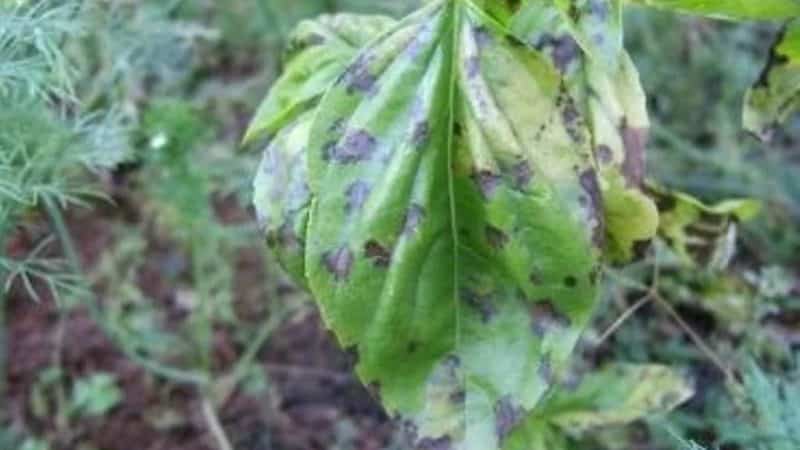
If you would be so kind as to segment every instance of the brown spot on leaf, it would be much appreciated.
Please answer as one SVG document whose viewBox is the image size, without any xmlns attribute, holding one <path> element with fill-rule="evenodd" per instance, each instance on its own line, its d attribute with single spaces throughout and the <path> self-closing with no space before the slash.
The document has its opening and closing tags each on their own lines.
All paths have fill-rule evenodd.
<svg viewBox="0 0 800 450">
<path fill-rule="evenodd" d="M 596 173 L 593 169 L 588 169 L 580 174 L 580 183 L 584 191 L 588 196 L 589 201 L 586 206 L 590 216 L 594 222 L 592 232 L 592 239 L 594 244 L 599 248 L 605 247 L 605 218 L 603 212 L 603 204 L 602 195 Z"/>
<path fill-rule="evenodd" d="M 602 144 L 597 147 L 596 154 L 598 160 L 602 165 L 607 165 L 613 162 L 613 153 L 610 147 L 604 144 Z"/>
<path fill-rule="evenodd" d="M 470 80 L 476 77 L 480 74 L 481 68 L 480 66 L 481 64 L 480 56 L 475 55 L 468 58 L 465 63 L 467 76 Z"/>
<path fill-rule="evenodd" d="M 472 178 L 478 186 L 479 189 L 485 199 L 489 199 L 494 196 L 495 193 L 502 181 L 502 176 L 487 170 L 482 170 L 477 172 L 473 173 Z"/>
<path fill-rule="evenodd" d="M 375 138 L 364 129 L 350 130 L 344 137 L 343 142 L 339 143 L 330 143 L 325 149 L 325 159 L 331 161 L 342 164 L 353 164 L 369 160 L 374 154 L 377 146 L 377 142 Z"/>
<path fill-rule="evenodd" d="M 341 248 L 328 252 L 323 255 L 323 263 L 326 268 L 334 277 L 338 281 L 346 280 L 349 276 L 354 262 L 353 254 L 348 247 L 341 247 Z"/>
<path fill-rule="evenodd" d="M 363 54 L 344 72 L 342 80 L 346 85 L 347 92 L 352 95 L 357 92 L 366 93 L 370 93 L 374 91 L 377 80 L 375 76 L 370 73 L 369 62 L 369 57 Z"/>
<path fill-rule="evenodd" d="M 425 438 L 419 441 L 417 446 L 418 450 L 452 450 L 452 439 L 448 436 L 444 436 L 437 438 Z"/>
<path fill-rule="evenodd" d="M 465 403 L 466 399 L 466 392 L 463 390 L 459 390 L 452 393 L 449 398 L 452 403 L 458 405 L 462 405 Z"/>
<path fill-rule="evenodd" d="M 348 186 L 346 193 L 347 200 L 346 207 L 346 211 L 349 215 L 362 209 L 369 195 L 371 190 L 368 184 L 363 181 L 357 181 Z"/>
<path fill-rule="evenodd" d="M 648 139 L 648 130 L 644 128 L 629 127 L 626 120 L 624 118 L 619 130 L 623 140 L 625 151 L 625 156 L 622 167 L 622 171 L 629 186 L 641 186 L 645 172 L 645 150 Z"/>
<path fill-rule="evenodd" d="M 547 34 L 542 37 L 534 46 L 541 51 L 549 50 L 553 64 L 557 68 L 559 72 L 564 73 L 568 70 L 570 65 L 579 57 L 581 51 L 579 46 L 572 36 L 566 35 L 559 37 Z"/>
<path fill-rule="evenodd" d="M 391 262 L 391 251 L 375 240 L 369 240 L 364 247 L 364 254 L 367 259 L 370 259 L 375 266 L 381 268 L 388 268 Z"/>
<path fill-rule="evenodd" d="M 415 148 L 419 149 L 424 147 L 428 143 L 430 136 L 430 124 L 426 121 L 419 121 L 414 127 L 412 138 L 412 144 Z"/>
<path fill-rule="evenodd" d="M 486 226 L 485 231 L 485 235 L 488 242 L 491 247 L 496 250 L 501 250 L 508 244 L 509 240 L 509 236 L 503 231 L 493 226 Z"/>
<path fill-rule="evenodd" d="M 462 300 L 470 307 L 477 311 L 479 314 L 483 323 L 488 323 L 497 313 L 492 296 L 488 294 L 481 294 L 469 289 L 462 290 Z"/>
<path fill-rule="evenodd" d="M 518 425 L 525 419 L 525 409 L 518 405 L 515 405 L 511 396 L 505 396 L 496 402 L 494 410 L 495 414 L 495 424 L 497 437 L 502 443 L 514 429 Z"/>
<path fill-rule="evenodd" d="M 550 299 L 543 299 L 533 304 L 529 310 L 532 326 L 533 333 L 539 337 L 543 337 L 550 332 L 560 330 L 571 326 L 571 322 L 570 318 L 556 309 L 553 303 Z"/>
<path fill-rule="evenodd" d="M 523 192 L 527 191 L 533 177 L 533 172 L 529 162 L 523 160 L 512 166 L 510 173 L 513 188 L 518 191 Z"/>
</svg>

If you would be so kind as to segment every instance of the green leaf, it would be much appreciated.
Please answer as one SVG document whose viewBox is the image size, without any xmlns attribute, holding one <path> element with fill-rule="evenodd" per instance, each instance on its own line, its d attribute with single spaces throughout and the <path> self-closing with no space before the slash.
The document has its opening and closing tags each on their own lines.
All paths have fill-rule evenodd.
<svg viewBox="0 0 800 450">
<path fill-rule="evenodd" d="M 743 118 L 745 128 L 760 138 L 769 141 L 779 126 L 785 122 L 800 109 L 800 19 L 796 19 L 787 25 L 772 50 L 768 64 L 759 80 L 748 93 L 746 98 Z"/>
<path fill-rule="evenodd" d="M 305 236 L 311 195 L 308 187 L 307 162 L 306 153 L 311 122 L 318 103 L 325 91 L 344 70 L 361 46 L 395 23 L 392 19 L 380 16 L 365 16 L 339 14 L 301 22 L 290 37 L 286 71 L 272 88 L 260 107 L 245 136 L 245 143 L 255 142 L 265 137 L 269 138 L 254 183 L 254 205 L 259 222 L 278 261 L 300 286 L 307 287 L 304 268 Z"/>
<path fill-rule="evenodd" d="M 289 48 L 287 52 L 287 65 L 283 74 L 276 82 L 256 113 L 244 137 L 244 143 L 248 144 L 264 137 L 270 137 L 295 119 L 299 115 L 313 108 L 329 86 L 344 69 L 361 46 L 378 35 L 382 31 L 392 26 L 395 20 L 382 16 L 366 16 L 349 14 L 323 15 L 316 20 L 307 20 L 300 23 L 289 38 Z"/>
<path fill-rule="evenodd" d="M 601 35 L 615 41 L 622 36 L 621 20 L 617 15 L 619 5 L 608 1 L 596 3 L 594 10 L 605 11 L 608 18 L 603 22 L 595 20 L 594 33 L 585 33 L 575 26 L 576 21 L 567 15 L 569 2 L 561 1 L 559 7 L 551 0 L 528 3 L 512 21 L 513 31 L 525 41 L 549 54 L 554 64 L 563 74 L 571 95 L 575 100 L 575 113 L 586 117 L 591 134 L 596 164 L 599 168 L 600 186 L 604 203 L 604 220 L 606 224 L 606 258 L 613 262 L 626 262 L 633 258 L 639 245 L 647 242 L 655 236 L 658 224 L 658 214 L 655 204 L 641 189 L 645 171 L 645 148 L 649 131 L 649 123 L 645 95 L 635 66 L 627 53 L 614 45 L 604 50 L 578 44 L 589 36 Z"/>
<path fill-rule="evenodd" d="M 627 424 L 653 415 L 667 413 L 683 403 L 693 395 L 694 391 L 685 377 L 669 367 L 657 365 L 614 364 L 592 372 L 576 384 L 558 390 L 544 405 L 538 415 L 572 435 L 583 433 L 593 428 Z"/>
<path fill-rule="evenodd" d="M 631 3 L 644 5 L 662 9 L 671 10 L 685 14 L 700 15 L 727 20 L 779 20 L 790 19 L 800 16 L 800 1 L 796 0 L 627 0 Z"/>
<path fill-rule="evenodd" d="M 573 104 L 558 72 L 541 53 L 525 47 L 471 2 L 436 0 L 364 48 L 322 100 L 312 126 L 308 155 L 313 203 L 307 236 L 306 274 L 325 321 L 344 345 L 359 354 L 357 371 L 364 382 L 375 387 L 390 413 L 400 415 L 416 433 L 420 448 L 494 450 L 527 412 L 535 408 L 567 361 L 595 303 L 600 243 L 603 234 L 600 195 L 592 159 L 590 136 L 584 122 L 573 114 Z"/>
<path fill-rule="evenodd" d="M 687 194 L 668 190 L 651 183 L 648 188 L 657 201 L 661 218 L 658 232 L 672 250 L 687 264 L 721 270 L 727 266 L 735 251 L 736 224 L 754 218 L 762 208 L 760 202 L 750 199 L 734 199 L 726 200 L 714 205 L 707 205 Z"/>
<path fill-rule="evenodd" d="M 70 411 L 74 414 L 79 414 L 85 416 L 100 416 L 105 414 L 118 404 L 123 399 L 123 394 L 112 375 L 105 373 L 97 373 L 85 378 L 77 380 L 72 390 L 72 396 L 70 404 Z"/>
</svg>

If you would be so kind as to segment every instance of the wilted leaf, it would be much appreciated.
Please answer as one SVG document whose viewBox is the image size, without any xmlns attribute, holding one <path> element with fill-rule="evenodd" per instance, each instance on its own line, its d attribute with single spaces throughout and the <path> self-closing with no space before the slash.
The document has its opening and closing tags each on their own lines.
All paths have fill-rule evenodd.
<svg viewBox="0 0 800 450">
<path fill-rule="evenodd" d="M 686 263 L 713 269 L 724 269 L 732 258 L 735 247 L 737 223 L 749 220 L 757 215 L 761 207 L 760 202 L 749 199 L 733 199 L 724 201 L 714 205 L 706 205 L 697 199 L 685 193 L 670 191 L 651 183 L 648 188 L 657 201 L 661 218 L 658 232 L 664 239 L 667 245 Z"/>
<path fill-rule="evenodd" d="M 571 434 L 579 434 L 592 428 L 627 424 L 657 414 L 663 414 L 669 412 L 690 398 L 695 393 L 685 377 L 669 367 L 656 365 L 614 364 L 590 373 L 576 386 L 565 387 L 557 391 L 542 407 L 540 416 Z"/>
<path fill-rule="evenodd" d="M 730 20 L 777 20 L 788 19 L 800 16 L 800 3 L 796 0 L 628 0 L 629 2 L 689 14 L 702 15 L 714 18 Z"/>
<path fill-rule="evenodd" d="M 572 102 L 557 71 L 540 53 L 524 47 L 470 2 L 435 1 L 363 49 L 323 99 L 312 127 L 308 156 L 313 204 L 307 239 L 306 268 L 309 284 L 326 320 L 343 345 L 359 353 L 358 372 L 364 382 L 373 386 L 391 413 L 400 415 L 416 434 L 420 448 L 492 450 L 535 407 L 566 362 L 594 304 L 603 225 L 588 131 L 584 123 L 570 113 Z"/>
<path fill-rule="evenodd" d="M 746 98 L 743 118 L 745 128 L 764 140 L 770 140 L 776 129 L 800 109 L 800 18 L 789 23 L 786 27 L 773 48 L 766 68 L 757 83 L 748 93 Z"/>
</svg>

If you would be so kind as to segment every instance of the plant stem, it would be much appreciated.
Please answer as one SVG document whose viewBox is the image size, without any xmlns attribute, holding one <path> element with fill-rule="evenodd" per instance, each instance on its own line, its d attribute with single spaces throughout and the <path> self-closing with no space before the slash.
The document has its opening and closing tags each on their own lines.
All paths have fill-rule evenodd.
<svg viewBox="0 0 800 450">
<path fill-rule="evenodd" d="M 206 395 L 204 395 L 202 401 L 203 414 L 210 432 L 211 432 L 217 443 L 219 450 L 234 450 L 226 433 L 223 428 L 218 415 L 210 398 Z"/>
</svg>

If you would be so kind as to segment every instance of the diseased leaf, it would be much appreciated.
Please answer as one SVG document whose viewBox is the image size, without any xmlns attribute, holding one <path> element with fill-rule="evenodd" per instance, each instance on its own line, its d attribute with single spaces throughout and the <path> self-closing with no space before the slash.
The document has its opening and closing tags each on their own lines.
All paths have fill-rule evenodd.
<svg viewBox="0 0 800 450">
<path fill-rule="evenodd" d="M 323 99 L 313 124 L 308 154 L 313 205 L 307 238 L 306 267 L 309 284 L 327 323 L 345 347 L 353 348 L 359 356 L 357 370 L 364 383 L 374 386 L 390 413 L 400 415 L 415 433 L 420 449 L 498 449 L 507 434 L 535 407 L 564 366 L 594 306 L 603 225 L 588 131 L 583 121 L 573 115 L 570 98 L 556 69 L 538 52 L 525 47 L 470 2 L 434 1 L 364 48 Z M 354 203 L 351 191 L 365 192 Z"/>
<path fill-rule="evenodd" d="M 306 112 L 294 121 L 282 128 L 266 147 L 254 183 L 254 204 L 259 224 L 266 236 L 268 246 L 272 249 L 280 263 L 287 272 L 301 287 L 306 287 L 304 258 L 305 250 L 305 235 L 308 218 L 308 210 L 311 200 L 311 195 L 307 184 L 306 155 L 306 148 L 313 112 Z"/>
<path fill-rule="evenodd" d="M 314 107 L 329 86 L 344 69 L 357 52 L 360 47 L 394 24 L 394 19 L 382 16 L 366 16 L 350 14 L 323 15 L 314 20 L 308 20 L 301 22 L 289 37 L 289 46 L 286 57 L 286 68 L 282 76 L 276 81 L 269 94 L 261 104 L 245 135 L 244 143 L 247 144 L 259 139 L 272 136 L 302 113 Z"/>
<path fill-rule="evenodd" d="M 581 380 L 570 386 L 557 390 L 542 407 L 540 416 L 569 434 L 580 434 L 593 428 L 627 424 L 652 415 L 667 413 L 693 396 L 694 391 L 686 378 L 667 366 L 652 365 L 613 364 L 604 368 L 589 373 Z"/>
<path fill-rule="evenodd" d="M 800 16 L 800 1 L 796 0 L 627 0 L 631 3 L 638 4 L 675 11 L 687 14 L 702 15 L 718 19 L 733 20 L 781 20 L 794 18 Z"/>
<path fill-rule="evenodd" d="M 785 28 L 772 50 L 767 65 L 761 77 L 748 93 L 745 102 L 743 118 L 745 128 L 763 140 L 769 141 L 779 126 L 787 120 L 800 109 L 800 18 L 790 22 Z"/>
<path fill-rule="evenodd" d="M 268 138 L 263 158 L 254 181 L 254 204 L 259 223 L 267 238 L 268 245 L 274 252 L 279 262 L 300 286 L 307 287 L 304 258 L 308 210 L 311 200 L 308 182 L 306 154 L 310 127 L 318 103 L 325 91 L 343 71 L 361 46 L 395 23 L 392 19 L 379 16 L 363 16 L 339 14 L 301 22 L 290 37 L 286 71 L 275 84 L 259 109 L 243 140 L 248 143 Z M 355 189 L 351 194 L 356 197 L 361 194 Z"/>
<path fill-rule="evenodd" d="M 586 432 L 608 427 L 625 425 L 652 415 L 667 413 L 693 396 L 693 389 L 684 377 L 669 367 L 656 365 L 613 364 L 583 376 L 572 375 L 544 401 L 537 411 L 526 418 L 523 426 L 518 427 L 509 437 L 503 450 L 560 450 L 568 448 L 567 435 L 577 437 Z"/>
<path fill-rule="evenodd" d="M 578 43 L 584 50 L 593 63 L 602 66 L 613 69 L 619 65 L 619 59 L 623 51 L 623 34 L 622 19 L 623 5 L 622 0 L 549 0 L 554 2 L 556 6 L 561 12 L 567 26 Z M 535 2 L 531 2 L 536 7 Z"/>
<path fill-rule="evenodd" d="M 649 242 L 655 235 L 658 223 L 658 213 L 654 203 L 641 189 L 645 171 L 645 148 L 649 131 L 649 121 L 646 106 L 646 98 L 636 69 L 628 54 L 614 45 L 603 53 L 586 45 L 579 45 L 580 37 L 587 34 L 578 31 L 566 14 L 570 2 L 561 1 L 560 11 L 551 0 L 529 3 L 522 9 L 513 22 L 514 32 L 527 42 L 549 55 L 553 63 L 562 73 L 571 96 L 575 101 L 571 115 L 586 118 L 591 134 L 595 162 L 599 172 L 599 190 L 604 202 L 604 219 L 606 226 L 606 258 L 613 262 L 625 262 L 633 259 L 640 244 Z M 606 0 L 588 3 L 590 9 L 605 11 L 610 18 L 604 24 L 609 31 L 603 33 L 603 23 L 597 23 L 593 34 L 601 35 L 621 40 L 621 19 L 617 16 L 619 5 Z M 593 52 L 607 55 L 592 57 Z"/>
<path fill-rule="evenodd" d="M 658 232 L 668 245 L 682 260 L 688 264 L 720 270 L 726 267 L 732 258 L 735 247 L 736 233 L 736 223 L 749 220 L 760 212 L 761 204 L 757 201 L 749 199 L 733 199 L 724 201 L 714 205 L 706 205 L 697 199 L 685 193 L 670 191 L 651 183 L 648 188 L 658 204 L 661 218 Z"/>
</svg>

